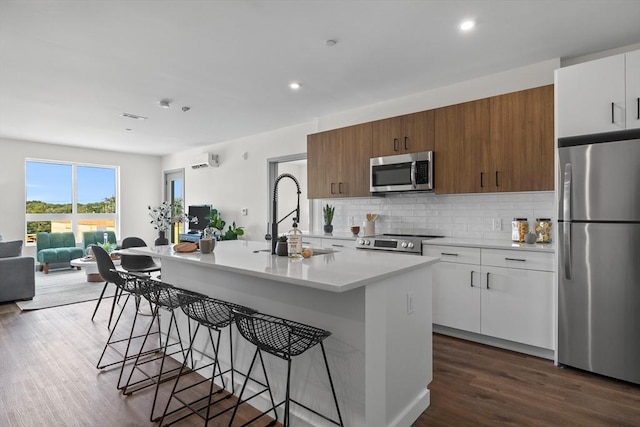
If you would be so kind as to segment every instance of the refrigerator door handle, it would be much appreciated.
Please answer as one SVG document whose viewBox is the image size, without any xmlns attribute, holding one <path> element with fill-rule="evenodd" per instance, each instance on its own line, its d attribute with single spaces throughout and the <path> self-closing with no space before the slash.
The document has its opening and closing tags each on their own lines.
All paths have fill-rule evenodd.
<svg viewBox="0 0 640 427">
<path fill-rule="evenodd" d="M 572 167 L 570 163 L 566 163 L 565 166 L 563 182 L 563 216 L 564 220 L 563 235 L 563 246 L 564 244 L 563 254 L 565 274 L 566 279 L 570 280 L 572 276 L 571 267 L 571 225 L 570 221 L 572 220 L 571 211 L 571 195 L 572 173 Z"/>
<path fill-rule="evenodd" d="M 564 244 L 563 255 L 564 263 L 565 277 L 568 281 L 572 279 L 571 263 L 571 223 L 563 223 L 563 246 Z"/>
<path fill-rule="evenodd" d="M 567 163 L 565 166 L 563 182 L 563 199 L 562 203 L 563 215 L 563 220 L 566 222 L 572 220 L 571 213 L 571 194 L 572 172 L 572 168 L 571 163 Z"/>
</svg>

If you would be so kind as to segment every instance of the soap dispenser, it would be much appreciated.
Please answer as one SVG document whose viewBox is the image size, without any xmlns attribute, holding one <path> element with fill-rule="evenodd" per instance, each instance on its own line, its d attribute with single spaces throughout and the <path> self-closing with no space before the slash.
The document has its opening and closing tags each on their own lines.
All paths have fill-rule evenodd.
<svg viewBox="0 0 640 427">
<path fill-rule="evenodd" d="M 298 228 L 296 222 L 293 222 L 293 228 L 289 231 L 288 242 L 288 256 L 291 258 L 300 258 L 302 255 L 302 232 Z"/>
</svg>

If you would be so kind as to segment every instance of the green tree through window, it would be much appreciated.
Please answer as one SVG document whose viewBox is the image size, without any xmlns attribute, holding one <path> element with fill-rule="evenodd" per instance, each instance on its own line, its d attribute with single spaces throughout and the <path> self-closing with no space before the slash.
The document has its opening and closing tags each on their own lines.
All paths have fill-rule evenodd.
<svg viewBox="0 0 640 427">
<path fill-rule="evenodd" d="M 81 239 L 81 232 L 86 231 L 107 230 L 116 231 L 117 211 L 117 175 L 118 171 L 117 167 L 86 165 L 40 161 L 26 161 L 26 238 L 27 242 L 35 242 L 35 233 L 43 231 L 49 232 L 74 231 L 77 239 Z"/>
</svg>

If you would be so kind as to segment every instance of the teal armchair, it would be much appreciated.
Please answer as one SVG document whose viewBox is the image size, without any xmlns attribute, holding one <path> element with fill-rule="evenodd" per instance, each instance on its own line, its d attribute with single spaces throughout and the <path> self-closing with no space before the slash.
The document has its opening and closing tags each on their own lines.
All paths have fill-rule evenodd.
<svg viewBox="0 0 640 427">
<path fill-rule="evenodd" d="M 50 264 L 59 263 L 67 263 L 73 259 L 84 257 L 84 250 L 76 245 L 75 236 L 73 232 L 54 233 L 40 232 L 37 235 L 36 248 L 37 246 L 37 259 L 39 263 L 40 272 L 44 270 L 45 274 L 48 274 Z"/>
<path fill-rule="evenodd" d="M 83 238 L 82 243 L 85 255 L 86 255 L 89 246 L 104 243 L 104 233 L 107 233 L 107 238 L 108 242 L 113 244 L 117 244 L 116 234 L 112 231 L 92 231 L 90 232 L 83 232 Z"/>
</svg>

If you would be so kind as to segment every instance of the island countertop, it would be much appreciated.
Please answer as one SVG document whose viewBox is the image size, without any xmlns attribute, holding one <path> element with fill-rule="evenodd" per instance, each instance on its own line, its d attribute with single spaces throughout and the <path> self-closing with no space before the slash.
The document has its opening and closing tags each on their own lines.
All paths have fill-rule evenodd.
<svg viewBox="0 0 640 427">
<path fill-rule="evenodd" d="M 293 259 L 270 254 L 271 242 L 237 240 L 216 242 L 215 250 L 212 254 L 190 253 L 178 253 L 173 250 L 173 245 L 149 247 L 130 248 L 120 252 L 143 255 L 148 255 L 162 259 L 199 265 L 222 270 L 333 292 L 344 292 L 411 270 L 420 268 L 438 261 L 436 257 L 402 255 L 385 252 L 348 250 L 333 252 L 300 259 Z"/>
</svg>

